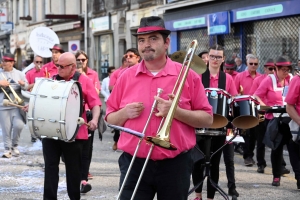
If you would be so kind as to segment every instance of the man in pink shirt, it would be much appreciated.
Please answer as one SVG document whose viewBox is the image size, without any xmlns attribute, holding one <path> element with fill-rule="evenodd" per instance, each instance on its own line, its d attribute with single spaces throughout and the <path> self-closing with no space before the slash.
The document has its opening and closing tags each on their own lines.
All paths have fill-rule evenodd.
<svg viewBox="0 0 300 200">
<path fill-rule="evenodd" d="M 224 90 L 232 96 L 236 96 L 238 94 L 232 78 L 229 74 L 225 73 L 220 69 L 221 65 L 224 61 L 224 48 L 218 45 L 213 46 L 209 49 L 208 56 L 209 60 L 208 65 L 208 69 L 201 76 L 201 80 L 205 88 L 219 88 Z M 226 167 L 226 172 L 228 180 L 229 195 L 240 196 L 236 190 L 234 168 L 234 148 L 233 144 L 229 144 L 224 147 L 223 151 L 224 155 L 224 160 Z M 219 179 L 219 168 L 222 151 L 216 151 L 224 145 L 226 137 L 226 133 L 225 135 L 214 137 L 212 138 L 210 152 L 215 152 L 216 152 L 212 158 L 210 162 L 211 163 L 210 172 L 212 180 L 217 184 Z M 192 174 L 194 185 L 197 185 L 203 178 L 203 172 L 204 170 L 202 166 L 205 163 L 199 162 L 195 162 L 194 169 Z M 207 199 L 213 199 L 215 194 L 216 189 L 212 186 L 209 180 L 207 182 Z M 201 151 L 205 152 L 206 147 L 205 140 L 201 140 L 201 136 L 197 136 L 197 143 Z M 195 193 L 196 197 L 195 200 L 202 199 L 202 184 L 200 187 L 196 188 Z M 220 133 L 222 130 L 220 128 Z"/>
<path fill-rule="evenodd" d="M 226 60 L 225 65 L 224 63 L 224 67 L 225 73 L 227 73 L 232 76 L 232 79 L 235 80 L 236 75 L 237 77 L 238 72 L 236 70 L 236 66 L 234 60 Z"/>
<path fill-rule="evenodd" d="M 63 46 L 59 44 L 55 44 L 52 49 L 51 47 L 50 50 L 52 53 L 52 61 L 46 64 L 41 68 L 41 72 L 45 78 L 50 78 L 58 73 L 58 70 L 56 65 L 61 54 L 65 52 L 63 49 Z"/>
<path fill-rule="evenodd" d="M 290 83 L 289 88 L 287 95 L 285 99 L 286 103 L 286 110 L 289 115 L 293 121 L 297 123 L 298 126 L 300 126 L 300 75 L 295 75 L 297 76 L 294 76 Z M 300 189 L 300 145 L 291 140 L 288 145 L 289 151 L 289 156 L 292 167 L 295 174 L 295 178 L 297 181 L 297 189 Z"/>
<path fill-rule="evenodd" d="M 58 73 L 53 79 L 69 81 L 73 79 L 73 77 L 79 76 L 78 81 L 81 85 L 84 102 L 92 111 L 93 115 L 93 119 L 88 122 L 89 128 L 84 125 L 80 127 L 76 136 L 75 142 L 68 142 L 46 138 L 42 138 L 43 148 L 43 152 L 45 164 L 44 191 L 44 199 L 57 199 L 57 191 L 59 179 L 59 166 L 60 156 L 64 154 L 67 180 L 67 188 L 69 199 L 76 200 L 80 199 L 81 168 L 82 145 L 88 138 L 88 129 L 93 130 L 97 128 L 100 111 L 101 102 L 97 93 L 93 86 L 93 84 L 89 78 L 76 72 L 76 58 L 72 53 L 66 52 L 60 56 L 57 63 L 58 69 Z M 82 116 L 86 122 L 86 113 L 84 109 Z M 27 110 L 28 106 L 24 109 Z"/>
<path fill-rule="evenodd" d="M 41 67 L 43 64 L 43 59 L 42 57 L 37 55 L 36 57 L 35 55 L 34 62 L 34 68 L 27 72 L 26 75 L 26 79 L 28 80 L 29 86 L 28 90 L 31 90 L 33 87 L 35 82 L 35 78 L 38 77 L 43 77 L 43 75 L 41 71 Z"/>
<path fill-rule="evenodd" d="M 165 28 L 164 22 L 160 17 L 154 16 L 142 18 L 139 28 L 136 33 L 138 44 L 138 50 L 143 60 L 139 64 L 127 69 L 118 80 L 107 102 L 107 110 L 106 119 L 108 123 L 117 125 L 132 129 L 142 133 L 151 110 L 154 100 L 158 101 L 155 114 L 151 118 L 144 136 L 156 136 L 162 117 L 166 117 L 172 103 L 171 94 L 182 65 L 173 61 L 167 57 L 167 52 L 170 42 L 168 36 L 171 32 Z M 212 111 L 205 94 L 204 89 L 198 74 L 191 70 L 189 70 L 172 123 L 170 131 L 170 140 L 177 148 L 177 150 L 169 150 L 156 146 L 154 147 L 147 166 L 134 199 L 153 199 L 156 193 L 162 199 L 167 199 L 186 200 L 190 183 L 190 177 L 194 163 L 191 159 L 191 150 L 195 145 L 196 141 L 195 132 L 195 127 L 209 127 L 212 123 Z M 127 180 L 123 191 L 121 195 L 121 199 L 130 199 L 148 153 L 150 146 L 147 142 L 143 140 L 140 147 Z M 119 164 L 121 173 L 120 184 L 122 183 L 139 140 L 137 137 L 127 133 L 122 133 L 118 143 L 118 148 L 124 151 L 119 160 Z M 157 96 L 157 88 L 163 89 L 162 95 Z"/>
<path fill-rule="evenodd" d="M 238 91 L 241 95 L 250 95 L 250 90 L 254 80 L 258 77 L 260 76 L 260 74 L 256 72 L 259 62 L 257 57 L 253 55 L 249 55 L 247 58 L 247 70 L 240 73 L 235 77 L 235 85 Z M 253 159 L 256 140 L 256 133 L 255 126 L 254 128 L 248 129 L 246 134 L 247 135 L 243 136 L 245 141 L 243 148 L 244 153 L 243 155 L 245 166 L 252 166 L 256 163 Z"/>
<path fill-rule="evenodd" d="M 126 59 L 125 54 L 122 58 L 122 64 L 118 69 L 113 72 L 110 78 L 109 86 L 109 90 L 112 90 L 113 88 L 116 83 L 117 79 L 119 76 L 120 71 L 121 71 L 127 68 L 128 66 L 127 57 Z"/>
</svg>

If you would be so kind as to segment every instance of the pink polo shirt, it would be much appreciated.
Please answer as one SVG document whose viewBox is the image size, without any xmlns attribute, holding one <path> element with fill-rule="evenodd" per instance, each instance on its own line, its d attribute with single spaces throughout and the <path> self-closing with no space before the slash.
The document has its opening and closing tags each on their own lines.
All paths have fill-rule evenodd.
<svg viewBox="0 0 300 200">
<path fill-rule="evenodd" d="M 300 77 L 297 75 L 295 75 L 291 81 L 289 85 L 289 87 L 287 95 L 285 99 L 286 104 L 295 105 L 295 108 L 299 116 L 300 114 Z"/>
<path fill-rule="evenodd" d="M 247 70 L 240 73 L 236 76 L 234 80 L 236 88 L 239 93 L 240 89 L 240 84 L 243 88 L 243 95 L 250 95 L 250 90 L 252 86 L 254 79 L 262 75 L 256 72 L 256 74 L 254 78 L 253 79 L 248 70 Z"/>
<path fill-rule="evenodd" d="M 98 89 L 100 92 L 101 88 L 99 79 L 98 74 L 97 72 L 93 70 L 88 67 L 87 66 L 87 71 L 86 76 L 91 80 L 94 85 L 94 88 Z"/>
<path fill-rule="evenodd" d="M 92 109 L 95 106 L 101 106 L 101 102 L 99 97 L 94 87 L 92 82 L 87 76 L 81 75 L 79 76 L 78 82 L 81 84 L 84 102 L 88 105 L 88 107 Z M 88 138 L 88 127 L 84 125 L 82 125 L 79 129 L 77 134 L 76 139 L 80 139 L 87 140 Z M 86 117 L 86 113 L 85 109 L 81 117 L 86 121 L 87 121 Z M 73 76 L 71 76 L 69 80 L 71 80 Z"/>
<path fill-rule="evenodd" d="M 233 73 L 229 75 L 231 75 L 233 80 L 235 80 L 235 78 L 239 73 L 237 71 L 233 71 Z"/>
<path fill-rule="evenodd" d="M 274 91 L 273 85 L 271 77 L 268 76 L 263 80 L 257 89 L 254 94 L 261 98 L 265 100 L 264 103 L 268 106 L 280 106 L 284 105 L 283 102 L 282 95 L 282 91 Z M 285 85 L 281 85 L 278 81 L 278 78 L 276 74 L 275 75 L 276 79 L 278 88 L 282 88 L 289 85 L 289 76 L 285 79 L 284 84 Z M 272 119 L 273 118 L 273 114 L 272 113 L 268 113 L 264 116 L 268 119 Z"/>
<path fill-rule="evenodd" d="M 132 119 L 128 119 L 123 126 L 139 132 L 142 132 L 145 125 L 155 98 L 153 97 L 157 95 L 157 89 L 162 87 L 163 91 L 160 97 L 167 100 L 168 99 L 168 94 L 171 94 L 182 65 L 168 58 L 165 67 L 155 76 L 150 72 L 146 68 L 144 61 L 132 67 L 128 68 L 118 80 L 107 102 L 106 119 L 109 114 L 117 111 L 123 108 L 128 104 L 134 102 L 142 102 L 145 108 L 139 117 Z M 151 157 L 152 160 L 162 160 L 168 158 L 172 158 L 184 151 L 192 149 L 196 143 L 195 136 L 195 128 L 174 119 L 172 122 L 170 133 L 170 140 L 177 148 L 177 150 L 172 151 L 159 147 L 154 147 Z M 202 84 L 198 74 L 191 70 L 189 70 L 187 78 L 184 84 L 178 106 L 184 109 L 191 110 L 202 110 L 212 115 L 212 109 L 208 101 Z M 118 144 L 118 148 L 132 155 L 133 155 L 139 140 L 137 137 L 127 133 L 122 132 Z M 162 118 L 152 115 L 150 122 L 144 136 L 156 136 L 157 130 Z M 143 140 L 137 155 L 140 158 L 146 158 L 151 145 L 148 144 Z"/>
<path fill-rule="evenodd" d="M 265 78 L 269 75 L 265 74 L 262 74 L 262 75 L 254 79 L 252 86 L 250 90 L 250 95 L 253 95 L 261 83 L 264 79 Z"/>
<path fill-rule="evenodd" d="M 110 77 L 109 86 L 114 86 L 115 85 L 117 80 L 119 76 L 120 71 L 121 71 L 125 68 L 122 68 L 122 66 L 116 70 L 112 73 Z"/>
<path fill-rule="evenodd" d="M 232 96 L 236 96 L 238 93 L 236 89 L 235 84 L 230 74 L 225 73 L 226 75 L 226 87 L 225 87 L 227 92 Z M 219 88 L 218 85 L 219 78 L 219 74 L 214 77 L 211 74 L 210 77 L 210 88 Z M 201 79 L 202 82 L 202 75 L 200 75 Z"/>
<path fill-rule="evenodd" d="M 41 68 L 41 72 L 44 78 L 45 76 L 46 78 L 46 71 L 48 72 L 49 76 L 49 78 L 51 78 L 55 75 L 58 74 L 58 69 L 54 63 L 53 61 L 50 62 L 42 66 L 44 67 Z"/>
<path fill-rule="evenodd" d="M 38 77 L 44 77 L 43 72 L 42 74 L 41 70 L 37 71 L 36 68 L 34 68 L 32 69 L 26 73 L 26 79 L 27 79 L 29 84 L 31 84 L 35 83 L 35 78 Z"/>
</svg>

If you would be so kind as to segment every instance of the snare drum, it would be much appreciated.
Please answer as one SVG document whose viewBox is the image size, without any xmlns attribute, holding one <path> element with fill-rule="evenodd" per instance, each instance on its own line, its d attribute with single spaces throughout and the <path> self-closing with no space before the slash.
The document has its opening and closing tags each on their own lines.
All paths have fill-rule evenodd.
<svg viewBox="0 0 300 200">
<path fill-rule="evenodd" d="M 231 113 L 233 117 L 233 119 L 232 124 L 236 127 L 242 129 L 247 129 L 252 128 L 258 125 L 259 123 L 259 117 L 257 108 L 259 104 L 259 103 L 253 96 L 249 95 L 241 95 L 243 96 L 238 96 L 233 98 L 232 102 L 230 103 Z"/>
<path fill-rule="evenodd" d="M 221 128 L 227 125 L 228 124 L 228 120 L 229 106 L 229 102 L 231 98 L 231 95 L 227 92 L 224 90 L 217 88 L 206 88 L 205 91 L 209 102 L 212 107 L 213 111 L 213 123 L 211 127 L 209 128 Z"/>
<path fill-rule="evenodd" d="M 77 121 L 80 116 L 82 109 L 82 93 L 80 83 L 72 80 L 70 81 L 60 81 L 43 78 L 37 78 L 33 89 L 31 93 L 29 103 L 28 118 L 28 124 L 31 134 L 43 138 L 49 138 L 62 140 L 68 142 L 74 140 L 78 131 L 79 127 Z"/>
</svg>

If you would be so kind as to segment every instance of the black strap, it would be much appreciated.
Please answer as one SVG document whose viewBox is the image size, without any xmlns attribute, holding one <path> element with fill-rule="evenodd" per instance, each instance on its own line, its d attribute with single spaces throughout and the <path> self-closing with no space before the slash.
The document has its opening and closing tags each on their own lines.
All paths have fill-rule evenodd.
<svg viewBox="0 0 300 200">
<path fill-rule="evenodd" d="M 222 71 L 220 71 L 219 74 L 218 84 L 218 88 L 225 90 L 226 90 L 226 74 Z M 202 75 L 202 81 L 204 88 L 209 88 L 210 86 L 210 72 L 208 68 Z"/>
</svg>

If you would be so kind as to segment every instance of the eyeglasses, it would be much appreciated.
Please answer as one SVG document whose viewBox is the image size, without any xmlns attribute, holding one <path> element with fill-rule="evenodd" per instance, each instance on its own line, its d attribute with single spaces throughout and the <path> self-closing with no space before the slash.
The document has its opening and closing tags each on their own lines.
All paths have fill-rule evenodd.
<svg viewBox="0 0 300 200">
<path fill-rule="evenodd" d="M 2 59 L 2 63 L 11 62 L 13 61 L 3 60 Z"/>
<path fill-rule="evenodd" d="M 212 60 L 216 59 L 217 60 L 222 60 L 223 57 L 221 56 L 209 55 L 209 58 Z"/>
<path fill-rule="evenodd" d="M 128 55 L 124 55 L 125 58 L 129 58 L 138 57 L 135 55 L 132 54 Z"/>
<path fill-rule="evenodd" d="M 249 63 L 249 65 L 253 65 L 257 66 L 259 64 L 257 63 Z"/>
<path fill-rule="evenodd" d="M 58 64 L 56 66 L 59 68 L 64 69 L 66 67 L 73 65 L 73 63 L 63 66 Z"/>
<path fill-rule="evenodd" d="M 225 70 L 232 70 L 233 71 L 235 69 L 231 68 L 225 68 Z"/>
<path fill-rule="evenodd" d="M 40 61 L 35 61 L 35 63 L 37 63 L 38 65 L 38 63 L 42 64 L 44 62 Z"/>
<path fill-rule="evenodd" d="M 272 71 L 276 68 L 268 68 L 269 71 Z"/>
<path fill-rule="evenodd" d="M 85 62 L 87 60 L 85 59 L 77 59 L 77 61 Z"/>
<path fill-rule="evenodd" d="M 290 71 L 290 69 L 284 69 L 280 68 L 282 69 L 278 69 L 286 73 L 289 73 Z"/>
</svg>

